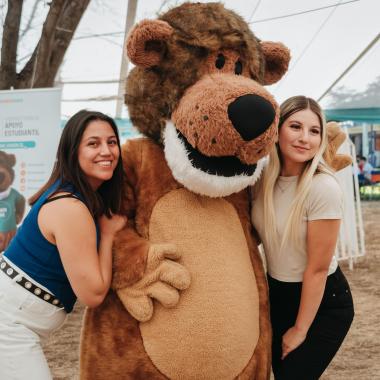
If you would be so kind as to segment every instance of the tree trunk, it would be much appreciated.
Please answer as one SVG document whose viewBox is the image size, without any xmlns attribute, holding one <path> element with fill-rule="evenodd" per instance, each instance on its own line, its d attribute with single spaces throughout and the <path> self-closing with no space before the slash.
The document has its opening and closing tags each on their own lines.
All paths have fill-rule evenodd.
<svg viewBox="0 0 380 380">
<path fill-rule="evenodd" d="M 49 87 L 53 86 L 55 77 L 62 62 L 63 58 L 81 18 L 91 0 L 53 0 L 50 4 L 50 8 L 42 29 L 41 37 L 30 58 L 20 73 L 15 73 L 16 63 L 16 55 L 20 21 L 21 16 L 22 0 L 10 0 L 9 3 L 3 35 L 2 59 L 0 69 L 0 89 L 8 89 L 12 86 L 17 89 L 24 88 L 34 88 Z M 15 9 L 17 4 L 19 4 L 19 15 L 18 24 L 16 17 L 18 14 Z M 7 21 L 9 16 L 10 24 L 7 29 Z M 17 28 L 16 36 L 13 30 Z M 7 41 L 9 45 L 4 45 Z M 3 57 L 7 57 L 4 62 Z M 13 56 L 11 53 L 13 48 Z"/>
<path fill-rule="evenodd" d="M 8 89 L 16 83 L 16 67 L 17 49 L 22 10 L 23 0 L 8 0 L 8 8 L 3 29 L 3 33 L 1 53 L 0 76 L 0 89 Z"/>
</svg>

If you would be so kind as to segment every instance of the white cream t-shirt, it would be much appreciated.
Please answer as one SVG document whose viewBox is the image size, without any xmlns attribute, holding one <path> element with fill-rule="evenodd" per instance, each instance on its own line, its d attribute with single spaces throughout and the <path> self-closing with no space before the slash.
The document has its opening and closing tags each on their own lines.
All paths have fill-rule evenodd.
<svg viewBox="0 0 380 380">
<path fill-rule="evenodd" d="M 289 282 L 301 282 L 307 262 L 306 237 L 307 231 L 307 221 L 326 219 L 341 219 L 343 214 L 343 196 L 342 191 L 337 181 L 332 175 L 321 173 L 314 176 L 312 180 L 311 190 L 306 201 L 305 213 L 300 228 L 302 242 L 302 246 L 298 248 L 290 241 L 286 242 L 280 251 L 271 241 L 266 241 L 264 233 L 265 227 L 263 220 L 263 199 L 259 196 L 253 199 L 252 208 L 252 222 L 260 237 L 263 243 L 267 265 L 267 269 L 270 276 L 280 281 Z M 298 176 L 290 177 L 284 177 L 280 176 L 278 179 L 274 189 L 274 207 L 276 218 L 278 237 L 280 243 L 281 241 L 291 209 L 296 190 Z M 328 274 L 334 273 L 337 267 L 337 261 L 334 255 L 329 268 Z"/>
</svg>

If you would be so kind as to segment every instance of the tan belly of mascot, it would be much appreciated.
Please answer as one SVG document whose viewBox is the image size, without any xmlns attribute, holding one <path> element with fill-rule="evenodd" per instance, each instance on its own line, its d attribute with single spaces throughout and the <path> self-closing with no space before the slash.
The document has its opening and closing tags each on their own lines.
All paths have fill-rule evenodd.
<svg viewBox="0 0 380 380">
<path fill-rule="evenodd" d="M 154 208 L 150 223 L 150 240 L 154 243 L 168 242 L 175 243 L 182 254 L 182 264 L 193 274 L 191 287 L 182 293 L 180 303 L 174 310 L 157 305 L 153 318 L 148 322 L 140 324 L 140 330 L 146 351 L 155 366 L 164 374 L 172 379 L 232 379 L 243 371 L 253 354 L 259 336 L 258 298 L 256 282 L 244 233 L 236 211 L 231 204 L 222 199 L 215 199 L 199 196 L 181 188 L 167 194 L 159 200 Z"/>
</svg>

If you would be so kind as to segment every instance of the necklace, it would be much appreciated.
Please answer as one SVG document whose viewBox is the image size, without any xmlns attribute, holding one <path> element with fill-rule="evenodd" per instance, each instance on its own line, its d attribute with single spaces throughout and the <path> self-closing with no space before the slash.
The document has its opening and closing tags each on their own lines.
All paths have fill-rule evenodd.
<svg viewBox="0 0 380 380">
<path fill-rule="evenodd" d="M 289 181 L 284 181 L 281 183 L 280 183 L 281 181 L 279 180 L 277 180 L 276 185 L 281 192 L 281 193 L 285 193 L 285 192 L 290 186 L 293 182 Z"/>
</svg>

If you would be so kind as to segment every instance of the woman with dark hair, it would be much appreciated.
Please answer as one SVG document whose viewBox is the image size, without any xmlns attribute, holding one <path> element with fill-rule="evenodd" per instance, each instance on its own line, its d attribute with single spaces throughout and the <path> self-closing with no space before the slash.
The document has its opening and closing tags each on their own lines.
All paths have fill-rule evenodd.
<svg viewBox="0 0 380 380">
<path fill-rule="evenodd" d="M 112 267 L 112 245 L 114 236 L 126 223 L 125 217 L 120 216 L 123 178 L 123 173 L 118 132 L 113 120 L 102 113 L 82 110 L 69 119 L 64 129 L 60 140 L 55 164 L 49 180 L 29 201 L 32 207 L 11 243 L 0 259 L 0 379 L 51 379 L 50 371 L 40 345 L 40 338 L 45 337 L 63 324 L 67 314 L 71 312 L 77 298 L 88 307 L 95 307 L 102 302 L 110 287 Z"/>
</svg>

